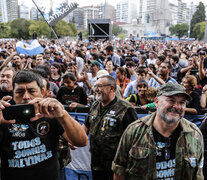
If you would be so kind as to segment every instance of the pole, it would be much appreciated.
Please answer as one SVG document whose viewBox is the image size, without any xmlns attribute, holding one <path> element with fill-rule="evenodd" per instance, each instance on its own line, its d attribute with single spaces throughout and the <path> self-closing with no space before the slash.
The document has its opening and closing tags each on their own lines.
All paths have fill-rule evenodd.
<svg viewBox="0 0 207 180">
<path fill-rule="evenodd" d="M 46 22 L 54 34 L 57 40 L 58 40 L 58 37 L 54 29 L 53 28 L 47 21 L 44 17 L 43 13 L 42 12 L 38 7 L 36 3 L 33 1 L 35 0 L 32 0 L 32 1 L 35 5 L 38 10 L 42 16 L 43 18 Z"/>
<path fill-rule="evenodd" d="M 205 31 L 204 38 L 204 42 L 207 43 L 207 20 L 206 22 Z"/>
</svg>

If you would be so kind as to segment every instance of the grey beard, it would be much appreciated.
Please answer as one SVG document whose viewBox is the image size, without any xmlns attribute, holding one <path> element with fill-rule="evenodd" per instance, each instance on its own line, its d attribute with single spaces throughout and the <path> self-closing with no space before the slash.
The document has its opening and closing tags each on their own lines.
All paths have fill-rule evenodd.
<svg viewBox="0 0 207 180">
<path fill-rule="evenodd" d="M 99 96 L 96 92 L 94 95 L 95 100 L 102 102 L 103 98 L 102 100 L 102 95 Z"/>
<path fill-rule="evenodd" d="M 158 112 L 162 120 L 168 124 L 171 124 L 176 123 L 182 119 L 184 117 L 180 116 L 182 117 L 176 119 L 170 118 L 168 117 L 167 113 L 162 113 L 158 108 Z"/>
<path fill-rule="evenodd" d="M 8 91 L 8 84 L 2 83 L 4 84 L 0 84 L 0 90 L 4 92 L 7 91 Z"/>
</svg>

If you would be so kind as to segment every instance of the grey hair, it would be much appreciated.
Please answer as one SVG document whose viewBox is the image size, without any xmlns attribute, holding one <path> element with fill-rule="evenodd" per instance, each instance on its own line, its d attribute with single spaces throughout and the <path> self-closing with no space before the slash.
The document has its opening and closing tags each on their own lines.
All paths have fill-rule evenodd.
<svg viewBox="0 0 207 180">
<path fill-rule="evenodd" d="M 116 91 L 116 82 L 115 78 L 114 78 L 110 75 L 104 75 L 102 76 L 98 79 L 106 78 L 107 79 L 107 83 L 112 85 L 113 87 L 114 85 L 114 91 Z"/>
</svg>

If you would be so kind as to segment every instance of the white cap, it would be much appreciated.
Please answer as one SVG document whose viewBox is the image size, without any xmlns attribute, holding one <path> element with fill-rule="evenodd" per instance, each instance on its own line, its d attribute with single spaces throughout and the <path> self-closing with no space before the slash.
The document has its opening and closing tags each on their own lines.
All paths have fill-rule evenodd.
<svg viewBox="0 0 207 180">
<path fill-rule="evenodd" d="M 97 73 L 97 78 L 101 78 L 100 77 L 105 75 L 109 75 L 108 71 L 107 71 L 103 69 L 101 71 L 100 69 Z"/>
</svg>

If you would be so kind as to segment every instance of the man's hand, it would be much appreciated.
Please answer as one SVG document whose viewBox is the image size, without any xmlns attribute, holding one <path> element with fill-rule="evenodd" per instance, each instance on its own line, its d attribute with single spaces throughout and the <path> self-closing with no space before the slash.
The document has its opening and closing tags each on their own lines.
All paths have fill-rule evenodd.
<svg viewBox="0 0 207 180">
<path fill-rule="evenodd" d="M 76 102 L 72 102 L 69 106 L 70 109 L 74 109 L 80 104 Z"/>
<path fill-rule="evenodd" d="M 60 118 L 64 116 L 64 111 L 65 111 L 64 107 L 57 99 L 51 98 L 36 98 L 29 102 L 29 104 L 34 104 L 35 109 L 35 113 L 36 113 L 35 117 L 30 119 L 32 121 L 38 120 L 40 118 L 44 118 L 42 117 L 49 118 Z"/>
<path fill-rule="evenodd" d="M 16 122 L 15 120 L 5 120 L 2 113 L 2 110 L 6 108 L 7 107 L 11 106 L 11 105 L 8 101 L 12 99 L 12 97 L 10 96 L 6 96 L 1 99 L 3 100 L 0 100 L 0 124 L 12 124 Z"/>
<path fill-rule="evenodd" d="M 84 77 L 84 81 L 88 81 L 88 77 L 87 72 L 84 72 L 83 77 Z"/>
</svg>

